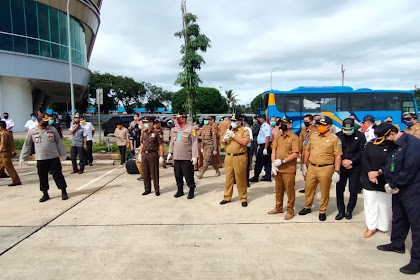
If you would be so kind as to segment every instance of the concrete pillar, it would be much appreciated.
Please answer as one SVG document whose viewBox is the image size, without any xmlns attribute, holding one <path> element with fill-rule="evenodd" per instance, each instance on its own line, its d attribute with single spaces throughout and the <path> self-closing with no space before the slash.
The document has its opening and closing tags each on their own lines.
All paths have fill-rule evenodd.
<svg viewBox="0 0 420 280">
<path fill-rule="evenodd" d="M 43 113 L 44 114 L 48 108 L 52 100 L 53 99 L 49 96 L 45 96 L 44 100 L 43 101 L 42 105 L 40 109 L 41 113 Z"/>
<path fill-rule="evenodd" d="M 41 111 L 41 107 L 45 97 L 45 93 L 40 90 L 35 88 L 33 91 L 32 96 L 33 94 L 33 111 L 35 114 L 39 111 Z"/>
<path fill-rule="evenodd" d="M 32 112 L 32 97 L 29 80 L 20 78 L 6 77 L 2 76 L 0 79 L 0 111 L 1 117 L 4 112 L 9 112 L 10 118 L 14 120 L 15 125 L 13 129 L 14 132 L 18 132 L 27 131 L 24 127 L 25 123 L 29 119 Z"/>
</svg>

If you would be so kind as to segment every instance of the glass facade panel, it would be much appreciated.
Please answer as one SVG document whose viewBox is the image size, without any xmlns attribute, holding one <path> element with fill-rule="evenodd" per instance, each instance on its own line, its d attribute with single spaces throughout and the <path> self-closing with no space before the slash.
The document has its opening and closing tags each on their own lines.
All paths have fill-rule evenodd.
<svg viewBox="0 0 420 280">
<path fill-rule="evenodd" d="M 0 0 L 0 50 L 12 51 L 48 57 L 65 61 L 68 61 L 67 34 L 67 15 L 61 11 L 33 0 Z M 76 19 L 72 17 L 70 19 L 72 46 L 72 53 L 73 63 L 83 66 L 87 66 L 87 57 L 84 26 Z"/>
</svg>

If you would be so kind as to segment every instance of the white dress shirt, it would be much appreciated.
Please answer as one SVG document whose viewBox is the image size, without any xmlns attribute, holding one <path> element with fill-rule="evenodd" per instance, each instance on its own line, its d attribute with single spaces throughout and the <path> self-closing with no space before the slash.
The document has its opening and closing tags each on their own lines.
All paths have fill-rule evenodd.
<svg viewBox="0 0 420 280">
<path fill-rule="evenodd" d="M 87 141 L 92 141 L 93 139 L 93 137 L 92 132 L 96 130 L 95 129 L 93 125 L 92 126 L 91 122 L 87 122 L 82 126 L 85 128 L 87 135 Z"/>
<path fill-rule="evenodd" d="M 365 132 L 366 143 L 371 141 L 376 138 L 374 132 L 373 126 L 370 126 Z"/>
<path fill-rule="evenodd" d="M 253 140 L 253 136 L 251 128 L 249 126 L 245 126 L 245 127 L 249 132 L 250 137 L 250 141 L 247 145 L 247 147 L 251 147 L 252 142 Z"/>
<path fill-rule="evenodd" d="M 3 118 L 1 120 L 5 122 L 6 124 L 6 129 L 10 127 L 12 127 L 7 131 L 11 132 L 13 131 L 14 123 L 13 119 L 9 118 L 7 120 Z"/>
<path fill-rule="evenodd" d="M 28 131 L 37 127 L 38 126 L 38 122 L 36 121 L 34 121 L 31 119 L 27 121 L 24 127 L 28 129 Z"/>
</svg>

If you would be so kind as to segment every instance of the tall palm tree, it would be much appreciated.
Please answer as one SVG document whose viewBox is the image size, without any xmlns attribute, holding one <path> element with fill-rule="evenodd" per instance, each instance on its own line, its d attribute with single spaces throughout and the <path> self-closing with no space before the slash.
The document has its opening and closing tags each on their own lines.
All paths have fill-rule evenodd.
<svg viewBox="0 0 420 280">
<path fill-rule="evenodd" d="M 228 107 L 229 109 L 228 113 L 230 113 L 231 105 L 234 106 L 237 101 L 238 101 L 237 96 L 233 91 L 234 90 L 227 90 L 226 92 L 225 90 L 226 98 L 228 103 Z"/>
</svg>

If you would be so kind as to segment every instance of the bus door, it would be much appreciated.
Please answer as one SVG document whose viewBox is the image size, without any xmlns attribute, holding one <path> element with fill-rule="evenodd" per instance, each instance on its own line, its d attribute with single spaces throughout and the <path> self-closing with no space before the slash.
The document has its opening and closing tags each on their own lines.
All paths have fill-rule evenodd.
<svg viewBox="0 0 420 280">
<path fill-rule="evenodd" d="M 301 96 L 293 95 L 287 95 L 289 96 L 285 96 L 285 111 L 286 115 L 292 118 L 293 122 L 292 131 L 298 135 L 301 129 L 301 123 L 303 122 L 302 107 L 302 101 Z"/>
</svg>

